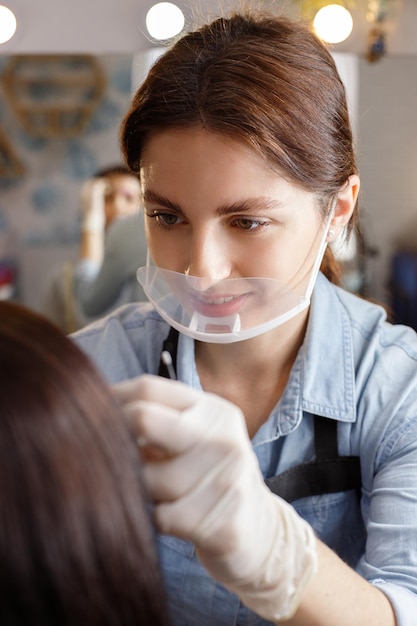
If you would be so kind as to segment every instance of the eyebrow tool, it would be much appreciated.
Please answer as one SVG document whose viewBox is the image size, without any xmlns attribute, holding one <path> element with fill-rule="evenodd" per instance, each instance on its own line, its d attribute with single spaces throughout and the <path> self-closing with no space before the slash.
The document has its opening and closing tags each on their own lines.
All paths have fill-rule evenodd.
<svg viewBox="0 0 417 626">
<path fill-rule="evenodd" d="M 168 351 L 164 350 L 161 355 L 161 358 L 167 369 L 169 377 L 172 380 L 177 380 L 177 377 L 174 368 L 171 355 Z"/>
</svg>

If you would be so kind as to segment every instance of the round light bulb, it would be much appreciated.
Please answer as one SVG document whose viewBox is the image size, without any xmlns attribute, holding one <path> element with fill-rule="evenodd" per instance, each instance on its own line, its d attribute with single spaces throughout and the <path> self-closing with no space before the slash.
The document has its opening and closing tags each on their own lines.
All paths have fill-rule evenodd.
<svg viewBox="0 0 417 626">
<path fill-rule="evenodd" d="M 331 4 L 321 8 L 317 13 L 313 22 L 314 29 L 317 35 L 324 41 L 328 43 L 339 43 L 345 40 L 351 33 L 353 26 L 353 20 L 349 10 L 338 4 Z"/>
<path fill-rule="evenodd" d="M 10 40 L 13 36 L 16 30 L 17 25 L 16 18 L 13 12 L 8 8 L 6 6 L 0 5 L 0 45 Z"/>
<path fill-rule="evenodd" d="M 180 8 L 174 4 L 169 2 L 160 2 L 150 8 L 146 16 L 146 26 L 149 34 L 156 40 L 167 40 L 175 36 L 181 32 L 184 26 L 185 20 L 184 15 Z"/>
</svg>

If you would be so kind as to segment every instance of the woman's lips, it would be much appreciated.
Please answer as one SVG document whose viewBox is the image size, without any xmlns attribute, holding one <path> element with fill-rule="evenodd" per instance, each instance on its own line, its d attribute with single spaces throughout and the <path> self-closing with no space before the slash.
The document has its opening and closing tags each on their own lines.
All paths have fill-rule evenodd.
<svg viewBox="0 0 417 626">
<path fill-rule="evenodd" d="M 191 293 L 190 296 L 193 308 L 199 313 L 207 317 L 226 317 L 238 313 L 249 296 L 249 293 L 237 295 L 202 294 Z"/>
</svg>

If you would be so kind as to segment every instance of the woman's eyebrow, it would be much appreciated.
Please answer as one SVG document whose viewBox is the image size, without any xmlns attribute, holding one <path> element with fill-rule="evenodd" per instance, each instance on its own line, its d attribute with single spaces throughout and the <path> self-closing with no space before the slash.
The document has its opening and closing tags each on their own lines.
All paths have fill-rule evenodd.
<svg viewBox="0 0 417 626">
<path fill-rule="evenodd" d="M 276 198 L 262 197 L 255 197 L 237 201 L 232 203 L 219 206 L 216 210 L 216 214 L 220 216 L 226 216 L 230 214 L 251 212 L 277 210 L 283 205 Z M 151 189 L 147 189 L 143 195 L 143 201 L 158 205 L 165 208 L 170 209 L 180 214 L 185 214 L 180 205 L 172 201 Z"/>
<path fill-rule="evenodd" d="M 152 190 L 147 189 L 143 195 L 143 201 L 159 205 L 162 207 L 167 208 L 182 214 L 183 212 L 179 204 L 173 202 L 167 198 L 163 196 Z"/>
<path fill-rule="evenodd" d="M 249 198 L 232 203 L 223 205 L 217 208 L 216 213 L 221 216 L 236 213 L 255 212 L 260 211 L 262 212 L 280 209 L 282 205 L 278 199 L 269 197 L 255 197 L 253 198 Z"/>
</svg>

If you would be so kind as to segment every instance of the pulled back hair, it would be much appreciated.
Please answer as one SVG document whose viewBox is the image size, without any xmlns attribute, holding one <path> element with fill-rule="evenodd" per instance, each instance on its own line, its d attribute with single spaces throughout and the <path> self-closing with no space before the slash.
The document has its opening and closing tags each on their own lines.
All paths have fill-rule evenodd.
<svg viewBox="0 0 417 626">
<path fill-rule="evenodd" d="M 323 214 L 329 209 L 330 201 L 353 173 L 357 173 L 350 125 L 344 88 L 331 55 L 322 42 L 302 23 L 282 17 L 247 12 L 234 14 L 228 18 L 220 18 L 183 37 L 156 62 L 136 94 L 121 126 L 121 146 L 126 163 L 133 172 L 140 173 L 141 155 L 147 138 L 155 132 L 172 128 L 199 127 L 242 141 L 257 151 L 273 169 L 298 186 L 317 195 Z M 331 254 L 329 249 L 324 265 L 330 278 L 335 279 L 329 258 Z"/>
<path fill-rule="evenodd" d="M 1 302 L 0 307 L 0 510 L 0 623 L 4 626 L 80 626 L 136 626 L 140 624 L 167 626 L 165 601 L 154 544 L 153 532 L 148 514 L 137 449 L 108 388 L 88 359 L 74 343 L 46 319 L 16 304 Z"/>
</svg>

